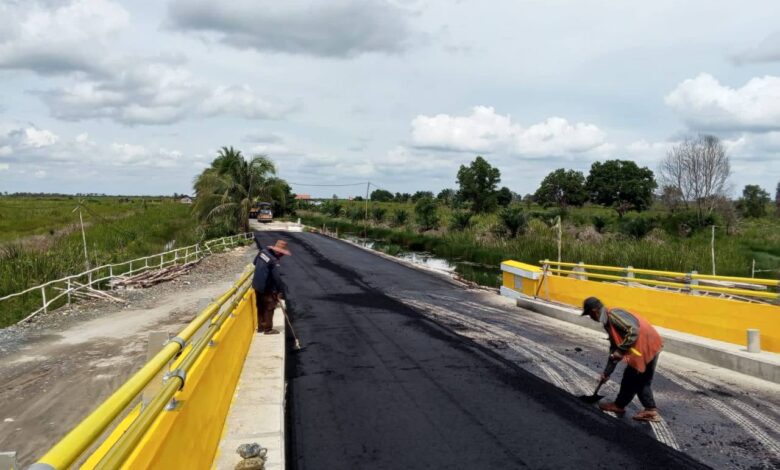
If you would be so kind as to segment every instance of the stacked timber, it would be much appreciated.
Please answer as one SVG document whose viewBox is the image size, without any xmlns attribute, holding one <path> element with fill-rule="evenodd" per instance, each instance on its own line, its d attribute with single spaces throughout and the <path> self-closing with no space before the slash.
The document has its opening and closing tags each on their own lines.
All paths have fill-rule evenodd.
<svg viewBox="0 0 780 470">
<path fill-rule="evenodd" d="M 182 275 L 187 273 L 201 261 L 199 260 L 180 265 L 174 265 L 161 269 L 149 271 L 126 277 L 122 277 L 112 280 L 110 284 L 112 288 L 129 288 L 136 287 L 147 288 L 162 282 L 170 281 Z"/>
</svg>

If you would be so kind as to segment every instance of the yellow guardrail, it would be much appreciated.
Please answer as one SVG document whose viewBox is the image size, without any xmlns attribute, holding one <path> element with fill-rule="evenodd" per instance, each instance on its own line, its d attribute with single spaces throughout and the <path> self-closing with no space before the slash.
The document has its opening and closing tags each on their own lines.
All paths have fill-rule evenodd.
<svg viewBox="0 0 780 470">
<path fill-rule="evenodd" d="M 696 273 L 685 273 L 634 268 L 630 267 L 619 267 L 561 262 L 546 260 L 539 260 L 547 272 L 606 280 L 623 281 L 662 287 L 676 288 L 686 291 L 700 291 L 776 300 L 780 299 L 780 292 L 761 291 L 728 287 L 706 286 L 693 283 L 692 281 L 703 280 L 730 282 L 760 286 L 775 287 L 780 287 L 780 280 L 747 278 L 730 276 L 704 275 Z M 686 282 L 673 282 L 633 277 L 617 276 L 588 272 L 551 268 L 550 265 L 602 271 L 678 278 L 682 278 Z"/>
<path fill-rule="evenodd" d="M 178 335 L 170 340 L 156 355 L 34 464 L 29 470 L 66 469 L 73 465 L 96 441 L 114 421 L 143 390 L 171 361 L 179 357 L 177 368 L 166 375 L 166 382 L 163 388 L 132 422 L 131 426 L 122 434 L 98 464 L 97 468 L 118 468 L 133 447 L 177 391 L 182 388 L 186 373 L 200 357 L 231 312 L 251 287 L 249 281 L 254 269 L 248 269 L 230 289 L 200 312 Z M 188 345 L 189 341 L 207 322 L 211 322 L 204 333 L 194 344 Z M 229 302 L 231 298 L 235 300 L 223 312 L 222 307 Z M 186 354 L 178 356 L 186 349 Z"/>
<path fill-rule="evenodd" d="M 554 265 L 565 267 L 579 267 L 592 270 L 618 272 L 671 277 L 679 277 L 688 278 L 696 280 L 711 280 L 759 285 L 774 287 L 780 287 L 780 280 L 774 279 L 751 278 L 743 277 L 727 276 L 709 275 L 694 273 L 686 273 L 635 268 L 631 267 L 619 267 L 599 265 L 594 265 L 566 262 L 559 262 L 548 260 L 539 260 L 540 264 Z"/>
<path fill-rule="evenodd" d="M 502 295 L 518 299 L 535 298 L 570 305 L 580 310 L 586 297 L 595 296 L 611 307 L 621 307 L 640 314 L 655 325 L 703 337 L 740 345 L 745 345 L 747 329 L 759 329 L 762 350 L 780 353 L 780 307 L 766 301 L 777 301 L 779 293 L 768 290 L 777 286 L 776 280 L 704 275 L 655 270 L 558 262 L 541 260 L 542 267 L 510 260 L 502 262 Z M 725 281 L 766 286 L 767 290 L 757 290 L 696 284 L 697 280 L 708 281 Z M 634 274 L 679 279 L 683 282 L 634 277 Z M 729 294 L 732 298 L 706 294 Z M 612 274 L 596 273 L 592 271 L 604 271 Z M 651 286 L 663 287 L 654 290 Z"/>
</svg>

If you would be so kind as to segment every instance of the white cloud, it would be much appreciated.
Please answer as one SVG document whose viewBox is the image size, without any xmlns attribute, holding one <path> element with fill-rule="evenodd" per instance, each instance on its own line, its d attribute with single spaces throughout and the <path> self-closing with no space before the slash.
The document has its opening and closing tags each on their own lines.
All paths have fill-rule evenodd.
<svg viewBox="0 0 780 470">
<path fill-rule="evenodd" d="M 10 166 L 8 163 L 4 163 L 0 162 L 0 171 L 2 171 L 9 170 Z"/>
<path fill-rule="evenodd" d="M 202 104 L 202 110 L 205 115 L 210 116 L 221 114 L 226 115 L 232 115 L 249 119 L 276 119 L 282 117 L 290 111 L 291 107 L 285 107 L 257 96 L 254 90 L 248 85 L 236 85 L 232 86 L 217 86 Z"/>
<path fill-rule="evenodd" d="M 208 0 L 175 0 L 169 4 L 168 16 L 172 27 L 184 31 L 202 32 L 216 35 L 221 42 L 236 48 L 329 57 L 352 57 L 369 52 L 396 53 L 406 49 L 412 35 L 409 24 L 411 12 L 385 0 L 338 0 L 325 2 L 314 0 L 288 0 L 281 2 L 258 2 L 251 0 L 239 0 L 228 2 L 215 2 Z"/>
<path fill-rule="evenodd" d="M 416 147 L 468 152 L 488 153 L 498 151 L 505 151 L 512 154 L 531 156 L 554 156 L 591 151 L 605 144 L 605 134 L 596 125 L 583 123 L 571 123 L 561 117 L 552 117 L 526 128 L 513 122 L 510 115 L 497 115 L 493 107 L 475 106 L 470 116 L 453 116 L 442 114 L 431 117 L 420 115 L 412 120 L 412 142 Z"/>
<path fill-rule="evenodd" d="M 45 170 L 38 170 L 34 172 L 34 176 L 37 178 L 42 178 L 46 177 L 47 173 Z"/>
<path fill-rule="evenodd" d="M 753 78 L 740 88 L 733 88 L 722 85 L 711 75 L 704 73 L 692 79 L 685 80 L 665 97 L 665 103 L 679 113 L 688 126 L 696 130 L 709 131 L 740 131 L 763 132 L 771 130 L 780 130 L 780 77 L 768 76 Z"/>
<path fill-rule="evenodd" d="M 37 148 L 47 147 L 56 144 L 59 140 L 59 136 L 48 130 L 41 130 L 33 127 L 24 128 L 24 136 L 22 144 L 30 147 Z"/>
<path fill-rule="evenodd" d="M 111 38 L 128 24 L 129 14 L 122 6 L 109 0 L 73 0 L 62 2 L 32 1 L 6 2 L 0 6 L 0 16 L 7 20 L 1 24 L 3 31 L 0 35 L 0 68 L 25 69 L 44 74 L 66 73 L 76 71 L 94 71 L 99 69 Z"/>
</svg>

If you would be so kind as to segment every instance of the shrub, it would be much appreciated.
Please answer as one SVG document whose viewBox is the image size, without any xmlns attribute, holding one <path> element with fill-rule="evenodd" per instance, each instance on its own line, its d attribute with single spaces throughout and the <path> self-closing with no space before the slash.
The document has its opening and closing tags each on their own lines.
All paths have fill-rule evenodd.
<svg viewBox="0 0 780 470">
<path fill-rule="evenodd" d="M 592 217 L 593 226 L 598 233 L 603 233 L 609 222 L 608 218 L 600 215 L 596 215 Z"/>
<path fill-rule="evenodd" d="M 453 210 L 450 220 L 450 228 L 455 231 L 461 231 L 471 227 L 472 223 L 473 215 L 470 211 L 460 210 Z"/>
<path fill-rule="evenodd" d="M 425 196 L 418 200 L 415 205 L 415 209 L 416 221 L 422 231 L 430 230 L 438 227 L 439 221 L 436 202 L 430 197 Z"/>
<path fill-rule="evenodd" d="M 627 217 L 620 221 L 619 231 L 624 234 L 632 237 L 636 239 L 641 239 L 651 231 L 655 226 L 655 219 L 637 216 L 639 217 Z"/>
<path fill-rule="evenodd" d="M 377 222 L 382 222 L 384 219 L 387 212 L 388 211 L 384 208 L 380 206 L 375 206 L 372 210 L 372 218 Z"/>
<path fill-rule="evenodd" d="M 408 221 L 409 217 L 409 212 L 403 209 L 399 209 L 394 211 L 392 215 L 392 219 L 391 221 L 394 226 L 403 226 Z"/>
<path fill-rule="evenodd" d="M 351 207 L 347 211 L 347 217 L 354 222 L 356 222 L 365 219 L 365 210 L 356 205 Z"/>
<path fill-rule="evenodd" d="M 521 206 L 517 205 L 513 205 L 503 209 L 499 213 L 499 218 L 503 226 L 509 233 L 512 238 L 516 237 L 518 233 L 524 232 L 528 224 L 528 220 Z"/>
</svg>

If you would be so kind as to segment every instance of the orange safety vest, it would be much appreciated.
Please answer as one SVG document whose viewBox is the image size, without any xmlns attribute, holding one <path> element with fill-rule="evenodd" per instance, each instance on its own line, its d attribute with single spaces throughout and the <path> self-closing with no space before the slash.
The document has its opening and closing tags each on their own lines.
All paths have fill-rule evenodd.
<svg viewBox="0 0 780 470">
<path fill-rule="evenodd" d="M 632 312 L 628 312 L 636 318 L 639 324 L 639 332 L 636 342 L 633 346 L 623 357 L 629 366 L 642 373 L 646 370 L 646 365 L 651 362 L 663 347 L 663 341 L 656 329 L 651 324 L 641 317 Z M 615 343 L 620 345 L 623 341 L 613 325 L 608 320 L 609 328 L 609 333 Z"/>
</svg>

